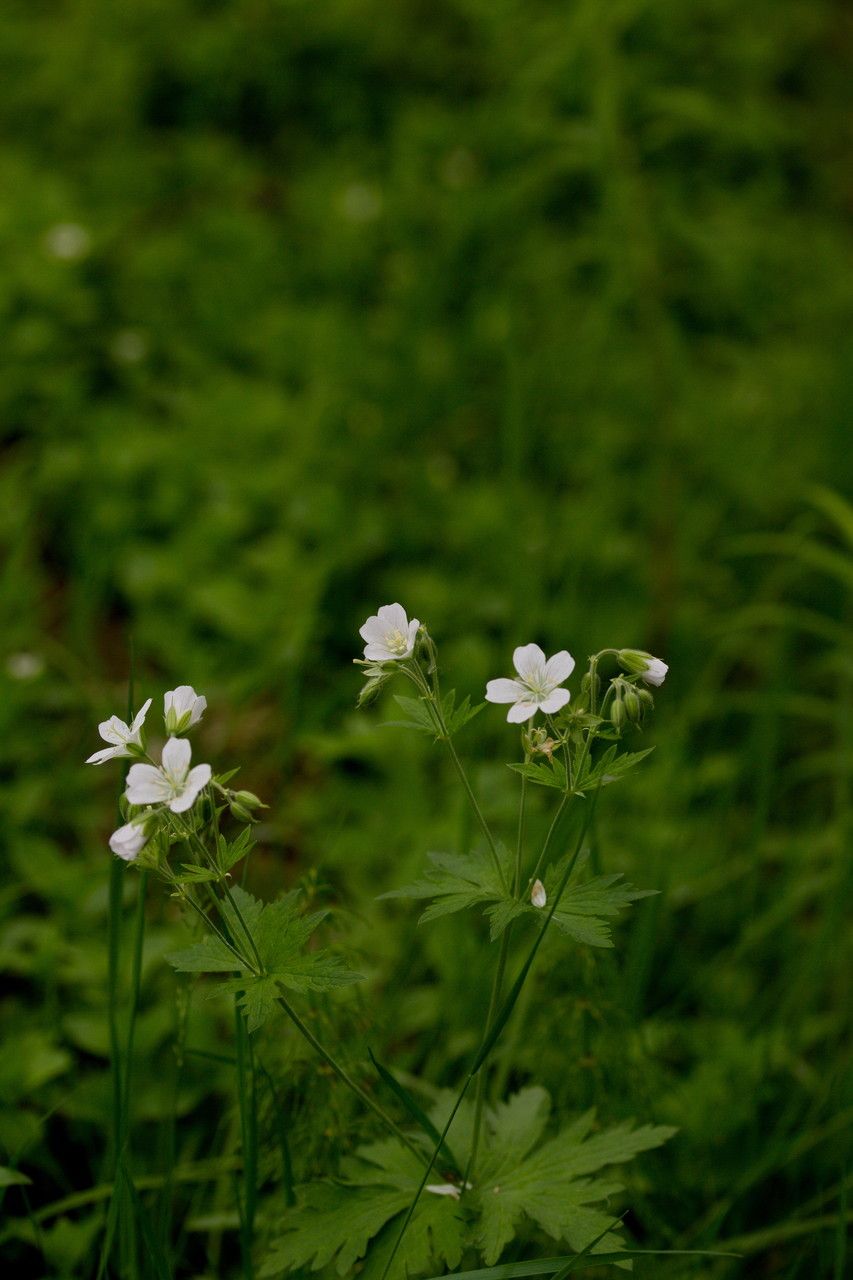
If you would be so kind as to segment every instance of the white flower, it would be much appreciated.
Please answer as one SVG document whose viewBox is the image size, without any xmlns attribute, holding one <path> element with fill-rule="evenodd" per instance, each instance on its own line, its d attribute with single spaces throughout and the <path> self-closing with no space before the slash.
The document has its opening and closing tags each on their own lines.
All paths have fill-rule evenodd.
<svg viewBox="0 0 853 1280">
<path fill-rule="evenodd" d="M 117 716 L 113 716 L 108 720 L 99 724 L 98 731 L 103 740 L 111 744 L 108 748 L 99 750 L 87 759 L 85 763 L 101 764 L 110 759 L 134 755 L 132 747 L 141 747 L 142 739 L 142 727 L 152 700 L 149 698 L 141 708 L 130 725 L 121 720 Z"/>
<path fill-rule="evenodd" d="M 91 236 L 84 226 L 73 223 L 59 223 L 50 228 L 45 238 L 45 242 L 48 253 L 59 260 L 72 261 L 82 258 L 89 250 L 91 243 Z"/>
<path fill-rule="evenodd" d="M 191 745 L 187 739 L 171 737 L 163 748 L 161 767 L 142 763 L 131 766 L 127 776 L 126 798 L 130 804 L 165 804 L 172 812 L 181 813 L 192 807 L 200 791 L 209 783 L 212 773 L 210 765 L 202 763 L 190 769 Z"/>
<path fill-rule="evenodd" d="M 547 902 L 547 896 L 542 880 L 536 879 L 532 887 L 531 896 L 531 902 L 534 907 L 539 908 L 544 908 Z"/>
<path fill-rule="evenodd" d="M 668 672 L 668 665 L 661 660 L 655 657 L 649 657 L 644 671 L 640 672 L 640 678 L 646 683 L 654 686 L 658 686 L 662 685 Z"/>
<path fill-rule="evenodd" d="M 110 848 L 114 854 L 126 861 L 135 861 L 139 853 L 148 841 L 149 835 L 146 831 L 145 824 L 132 822 L 122 826 L 111 835 L 109 841 Z"/>
<path fill-rule="evenodd" d="M 664 681 L 668 672 L 668 665 L 661 660 L 644 651 L 628 649 L 618 650 L 617 657 L 620 664 L 626 672 L 638 676 L 646 683 L 659 687 Z"/>
<path fill-rule="evenodd" d="M 507 722 L 520 723 L 529 719 L 539 710 L 552 715 L 570 700 L 570 691 L 559 687 L 572 673 L 576 662 L 565 649 L 546 660 L 543 650 L 535 643 L 514 649 L 513 662 L 519 679 L 499 679 L 488 681 L 485 698 L 492 703 L 514 703 L 507 715 Z"/>
<path fill-rule="evenodd" d="M 370 617 L 360 629 L 359 633 L 366 642 L 364 653 L 366 659 L 377 662 L 405 659 L 411 656 L 420 624 L 419 620 L 413 618 L 410 622 L 404 609 L 399 603 L 381 606 L 376 615 Z"/>
<path fill-rule="evenodd" d="M 170 735 L 181 734 L 199 722 L 207 706 L 206 698 L 196 694 L 192 686 L 184 685 L 165 693 L 164 698 L 164 717 L 166 730 Z"/>
</svg>

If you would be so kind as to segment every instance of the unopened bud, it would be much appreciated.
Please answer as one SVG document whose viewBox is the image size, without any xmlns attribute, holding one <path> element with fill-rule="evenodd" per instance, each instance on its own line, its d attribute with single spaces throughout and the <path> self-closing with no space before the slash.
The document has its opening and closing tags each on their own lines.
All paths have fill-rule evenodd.
<svg viewBox="0 0 853 1280">
<path fill-rule="evenodd" d="M 536 879 L 533 885 L 531 893 L 531 902 L 533 906 L 540 909 L 545 907 L 547 900 L 547 896 L 542 880 Z"/>
<path fill-rule="evenodd" d="M 610 711 L 610 721 L 617 730 L 621 730 L 625 724 L 626 718 L 625 706 L 621 697 L 616 697 L 613 702 Z"/>
<path fill-rule="evenodd" d="M 230 810 L 232 815 L 239 820 L 248 823 L 256 821 L 251 811 L 245 806 L 235 799 L 232 799 L 230 803 Z"/>
<path fill-rule="evenodd" d="M 642 651 L 624 649 L 617 652 L 617 659 L 622 667 L 627 673 L 640 676 L 643 680 L 652 685 L 659 686 L 664 682 L 669 668 L 667 664 L 652 655 Z"/>
<path fill-rule="evenodd" d="M 599 696 L 601 680 L 597 673 L 593 676 L 588 672 L 582 677 L 581 684 L 581 691 L 583 695 L 589 695 L 592 690 L 595 700 Z"/>
<path fill-rule="evenodd" d="M 258 808 L 268 808 L 253 792 L 245 790 L 240 790 L 232 794 L 233 798 L 243 806 L 250 810 Z"/>
<path fill-rule="evenodd" d="M 624 700 L 625 711 L 629 721 L 634 724 L 639 724 L 642 718 L 643 710 L 641 703 L 636 691 L 631 687 L 625 691 Z"/>
</svg>

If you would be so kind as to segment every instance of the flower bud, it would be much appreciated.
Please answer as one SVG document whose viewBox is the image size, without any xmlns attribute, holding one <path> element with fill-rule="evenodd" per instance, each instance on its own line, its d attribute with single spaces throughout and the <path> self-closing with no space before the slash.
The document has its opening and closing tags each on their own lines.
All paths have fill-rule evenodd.
<svg viewBox="0 0 853 1280">
<path fill-rule="evenodd" d="M 245 790 L 239 790 L 233 794 L 233 799 L 249 810 L 268 807 L 252 792 Z"/>
<path fill-rule="evenodd" d="M 625 712 L 629 721 L 633 724 L 637 725 L 641 722 L 643 714 L 643 710 L 640 699 L 636 691 L 630 686 L 626 691 L 624 697 L 624 702 Z"/>
<path fill-rule="evenodd" d="M 368 664 L 365 671 L 366 681 L 360 691 L 356 704 L 358 708 L 366 707 L 375 701 L 384 685 L 392 677 L 392 671 L 378 664 Z"/>
<path fill-rule="evenodd" d="M 624 726 L 626 719 L 625 705 L 621 697 L 617 695 L 612 704 L 610 710 L 610 718 L 611 722 L 616 729 L 621 731 Z"/>
<path fill-rule="evenodd" d="M 531 894 L 531 904 L 535 907 L 540 909 L 545 907 L 547 900 L 546 892 L 543 884 L 540 879 L 536 879 L 532 887 Z"/>
<path fill-rule="evenodd" d="M 240 803 L 235 799 L 230 800 L 230 811 L 233 816 L 239 820 L 248 823 L 252 823 L 256 820 L 251 811 L 246 807 Z"/>
<path fill-rule="evenodd" d="M 669 667 L 661 660 L 643 651 L 624 649 L 617 652 L 617 659 L 622 667 L 627 673 L 640 676 L 645 682 L 658 686 L 664 683 Z"/>
<path fill-rule="evenodd" d="M 588 672 L 583 675 L 581 682 L 581 691 L 582 695 L 588 696 L 592 695 L 593 700 L 597 701 L 600 690 L 601 680 L 597 673 L 593 676 Z"/>
</svg>

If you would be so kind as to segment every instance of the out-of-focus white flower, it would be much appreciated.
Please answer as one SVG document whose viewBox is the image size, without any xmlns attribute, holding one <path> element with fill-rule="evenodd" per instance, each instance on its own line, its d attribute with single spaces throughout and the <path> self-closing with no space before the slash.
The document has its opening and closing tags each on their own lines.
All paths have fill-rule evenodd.
<svg viewBox="0 0 853 1280">
<path fill-rule="evenodd" d="M 547 902 L 547 896 L 542 880 L 536 879 L 532 887 L 531 896 L 531 902 L 534 907 L 539 908 L 544 908 Z"/>
<path fill-rule="evenodd" d="M 166 732 L 172 735 L 181 734 L 199 722 L 207 706 L 206 698 L 196 694 L 191 686 L 185 685 L 164 693 L 164 716 Z"/>
<path fill-rule="evenodd" d="M 129 726 L 115 715 L 98 725 L 98 731 L 103 740 L 112 745 L 107 748 L 99 750 L 87 759 L 86 763 L 98 765 L 110 759 L 135 755 L 134 747 L 142 749 L 142 727 L 152 700 L 149 698 L 143 705 Z"/>
<path fill-rule="evenodd" d="M 520 723 L 530 718 L 539 710 L 552 715 L 570 700 L 569 690 L 559 687 L 571 674 L 576 662 L 565 649 L 548 659 L 537 644 L 529 644 L 515 649 L 512 659 L 519 679 L 496 679 L 488 682 L 485 695 L 487 700 L 494 703 L 513 703 L 507 715 L 507 722 Z"/>
<path fill-rule="evenodd" d="M 360 629 L 359 633 L 365 641 L 364 655 L 367 660 L 379 662 L 409 658 L 413 652 L 420 623 L 418 619 L 409 620 L 405 611 L 398 602 L 380 607 L 377 614 L 370 617 Z"/>
<path fill-rule="evenodd" d="M 181 813 L 192 807 L 201 791 L 210 781 L 212 774 L 211 765 L 203 764 L 190 768 L 191 756 L 191 745 L 187 739 L 171 737 L 163 748 L 161 767 L 142 763 L 131 766 L 127 776 L 126 798 L 130 804 L 165 804 L 172 812 Z"/>
<path fill-rule="evenodd" d="M 45 244 L 48 252 L 54 257 L 61 260 L 70 261 L 80 259 L 88 252 L 91 242 L 90 234 L 83 226 L 73 223 L 59 223 L 50 228 L 45 238 Z"/>
<path fill-rule="evenodd" d="M 124 329 L 115 334 L 111 348 L 114 359 L 123 364 L 133 364 L 142 361 L 148 353 L 148 344 L 145 337 L 140 331 L 132 329 Z"/>
<path fill-rule="evenodd" d="M 122 859 L 129 862 L 134 861 L 149 839 L 149 833 L 146 829 L 145 823 L 137 823 L 131 822 L 120 827 L 110 836 L 109 845 L 112 852 Z"/>
<path fill-rule="evenodd" d="M 362 182 L 355 182 L 345 188 L 341 196 L 341 210 L 345 217 L 352 222 L 364 224 L 373 221 L 381 214 L 383 205 L 382 194 L 380 190 L 370 184 Z"/>
<path fill-rule="evenodd" d="M 8 655 L 6 662 L 6 670 L 11 678 L 22 681 L 33 679 L 40 675 L 44 669 L 44 660 L 37 654 L 24 651 Z"/>
</svg>

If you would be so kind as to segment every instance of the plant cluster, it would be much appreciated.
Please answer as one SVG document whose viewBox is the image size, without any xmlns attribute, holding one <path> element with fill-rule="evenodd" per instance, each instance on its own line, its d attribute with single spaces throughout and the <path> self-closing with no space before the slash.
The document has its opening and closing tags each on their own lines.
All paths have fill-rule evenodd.
<svg viewBox="0 0 853 1280">
<path fill-rule="evenodd" d="M 423 880 L 384 893 L 382 897 L 426 901 L 422 922 L 476 908 L 486 913 L 495 950 L 493 981 L 479 1045 L 457 1093 L 443 1092 L 428 1110 L 386 1066 L 372 1059 L 386 1099 L 364 1088 L 341 1064 L 336 1048 L 320 1041 L 293 999 L 346 986 L 360 979 L 336 953 L 315 946 L 326 912 L 305 912 L 297 890 L 264 904 L 231 879 L 252 850 L 251 826 L 263 804 L 252 792 L 230 788 L 235 770 L 216 775 L 208 763 L 193 764 L 188 733 L 201 722 L 207 702 L 188 685 L 164 694 L 165 742 L 158 761 L 147 751 L 146 724 L 151 698 L 127 724 L 115 715 L 98 727 L 108 746 L 88 758 L 92 765 L 126 757 L 130 763 L 122 802 L 127 820 L 109 838 L 117 857 L 158 875 L 203 933 L 198 942 L 169 957 L 176 971 L 213 976 L 217 990 L 232 994 L 249 1038 L 279 1011 L 382 1126 L 384 1136 L 349 1153 L 325 1178 L 296 1188 L 295 1202 L 269 1224 L 261 1274 L 270 1277 L 308 1265 L 381 1280 L 455 1269 L 469 1256 L 493 1266 L 520 1231 L 538 1230 L 582 1256 L 619 1263 L 630 1256 L 610 1204 L 621 1188 L 608 1170 L 664 1142 L 675 1131 L 671 1127 L 628 1123 L 601 1129 L 592 1110 L 548 1128 L 550 1098 L 535 1082 L 505 1097 L 489 1096 L 489 1066 L 550 926 L 581 944 L 611 946 L 609 920 L 649 891 L 635 889 L 616 875 L 584 875 L 585 843 L 601 789 L 616 782 L 648 753 L 623 750 L 623 736 L 654 706 L 649 687 L 662 685 L 668 667 L 650 654 L 630 649 L 605 649 L 591 657 L 575 702 L 566 686 L 576 663 L 565 649 L 548 658 L 536 643 L 517 647 L 513 653 L 514 677 L 490 680 L 478 705 L 441 688 L 437 646 L 427 627 L 396 603 L 384 606 L 360 628 L 364 646 L 361 706 L 373 701 L 387 682 L 403 677 L 412 684 L 414 696 L 394 695 L 406 726 L 430 736 L 448 751 L 479 828 L 479 841 L 470 852 L 432 853 Z M 455 746 L 455 738 L 488 703 L 509 704 L 507 722 L 519 726 L 519 759 L 508 764 L 519 780 L 518 836 L 512 850 L 495 837 Z M 527 848 L 524 809 L 529 785 L 556 792 L 553 816 L 541 848 Z M 514 977 L 507 972 L 513 930 L 521 933 L 523 959 Z M 235 838 L 223 830 L 227 813 L 244 825 Z M 243 1217 L 255 1190 L 244 1190 Z M 617 669 L 605 678 L 601 672 L 608 662 Z"/>
</svg>

